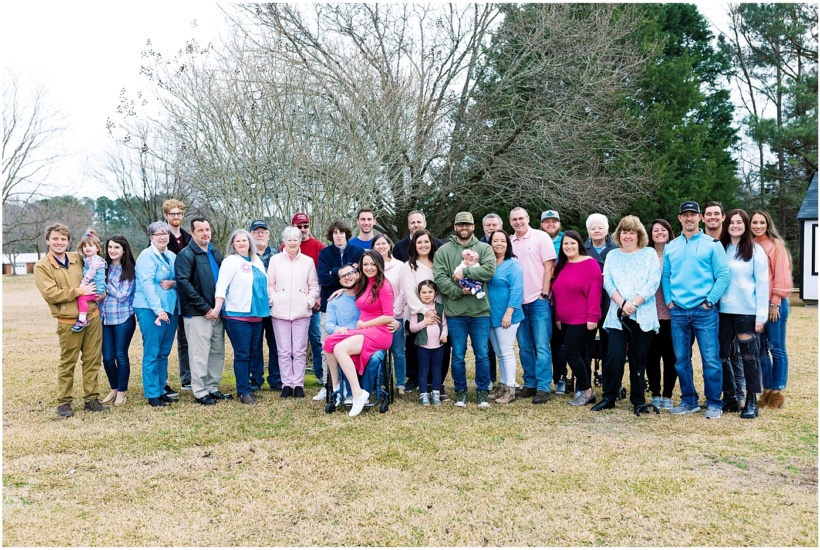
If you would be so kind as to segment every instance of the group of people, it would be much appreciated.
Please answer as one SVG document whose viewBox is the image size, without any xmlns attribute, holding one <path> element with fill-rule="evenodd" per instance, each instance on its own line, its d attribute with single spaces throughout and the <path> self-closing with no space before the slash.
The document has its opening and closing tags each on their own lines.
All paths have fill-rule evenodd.
<svg viewBox="0 0 820 550">
<path fill-rule="evenodd" d="M 783 407 L 788 368 L 784 334 L 792 282 L 790 256 L 768 213 L 733 210 L 726 215 L 720 203 L 683 202 L 678 215 L 683 233 L 677 238 L 667 220 L 653 220 L 646 229 L 636 216 L 624 216 L 610 236 L 607 217 L 595 213 L 586 220 L 587 240 L 574 230 L 562 231 L 559 212 L 550 209 L 541 214 L 540 229 L 532 228 L 527 210 L 515 207 L 508 215 L 512 233 L 505 232 L 501 216 L 489 213 L 482 221 L 484 236 L 477 239 L 472 213 L 458 212 L 446 243 L 427 230 L 424 213 L 413 210 L 408 216 L 409 236 L 396 243 L 375 232 L 375 212 L 366 208 L 357 213 L 357 238 L 347 223 L 337 219 L 326 229 L 327 247 L 311 235 L 309 215 L 298 212 L 281 234 L 281 248 L 271 247 L 269 226 L 261 219 L 230 233 L 224 255 L 211 244 L 211 225 L 204 216 L 190 219 L 190 233 L 182 228 L 185 204 L 172 199 L 163 203 L 164 220 L 148 225 L 149 245 L 135 258 L 128 240 L 116 234 L 103 244 L 92 229 L 81 238 L 76 254 L 67 251 L 71 237 L 65 225 L 54 224 L 45 231 L 49 253 L 35 265 L 35 282 L 58 322 L 61 356 L 58 372 L 58 415 L 72 417 L 71 394 L 75 364 L 82 353 L 85 410 L 95 412 L 126 404 L 130 368 L 128 351 L 138 323 L 143 342 L 142 373 L 144 397 L 153 408 L 177 402 L 180 394 L 168 385 L 168 358 L 177 339 L 180 383 L 205 407 L 234 397 L 219 390 L 225 359 L 225 332 L 232 344 L 238 401 L 255 406 L 265 382 L 283 398 L 303 398 L 308 346 L 312 349 L 314 375 L 325 384 L 313 398 L 330 403 L 329 412 L 346 400 L 354 417 L 362 411 L 374 387 L 374 372 L 386 353 L 392 354 L 398 396 L 418 390 L 421 406 L 437 406 L 449 400 L 443 381 L 451 375 L 456 408 L 469 404 L 466 357 L 468 337 L 474 354 L 476 404 L 483 409 L 531 397 L 533 405 L 547 403 L 555 394 L 575 393 L 567 403 L 600 411 L 617 406 L 628 356 L 630 399 L 635 415 L 667 409 L 674 415 L 700 411 L 693 378 L 692 345 L 697 340 L 702 362 L 707 419 L 720 417 L 724 411 L 755 419 L 762 406 Z M 596 344 L 603 365 L 601 399 L 593 391 L 591 366 Z M 101 400 L 96 381 L 101 358 L 111 391 Z M 680 381 L 681 402 L 673 407 L 672 395 L 676 380 Z M 518 361 L 523 368 L 523 387 L 516 382 Z M 645 376 L 652 400 L 645 402 Z M 263 355 L 268 346 L 267 378 Z"/>
</svg>

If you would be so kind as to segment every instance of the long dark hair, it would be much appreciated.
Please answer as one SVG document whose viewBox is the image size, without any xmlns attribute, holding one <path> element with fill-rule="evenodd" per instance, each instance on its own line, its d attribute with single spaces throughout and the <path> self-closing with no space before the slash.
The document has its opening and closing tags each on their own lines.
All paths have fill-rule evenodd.
<svg viewBox="0 0 820 550">
<path fill-rule="evenodd" d="M 512 258 L 516 258 L 516 256 L 513 252 L 512 244 L 508 233 L 507 233 L 502 229 L 497 229 L 491 233 L 488 240 L 488 244 L 492 245 L 492 240 L 495 234 L 499 233 L 503 234 L 506 240 L 507 246 L 504 257 L 505 261 Z"/>
<path fill-rule="evenodd" d="M 577 231 L 569 230 L 564 233 L 559 250 L 559 255 L 553 272 L 552 281 L 555 281 L 561 271 L 569 261 L 563 249 L 563 243 L 566 238 L 571 238 L 578 243 L 579 251 L 579 255 L 588 255 L 588 253 L 582 237 Z"/>
<path fill-rule="evenodd" d="M 135 260 L 129 242 L 126 237 L 120 234 L 116 234 L 107 239 L 105 247 L 105 259 L 107 263 L 106 274 L 107 276 L 111 266 L 111 259 L 108 253 L 108 243 L 112 241 L 120 245 L 123 249 L 123 253 L 120 261 L 122 268 L 122 272 L 120 278 L 121 281 L 135 280 Z"/>
<path fill-rule="evenodd" d="M 741 209 L 733 209 L 725 217 L 720 237 L 720 240 L 725 250 L 731 242 L 731 238 L 728 231 L 731 220 L 734 215 L 739 215 L 745 226 L 743 235 L 740 238 L 735 256 L 736 259 L 740 259 L 747 263 L 752 259 L 754 251 L 754 241 L 752 236 L 750 219 L 747 213 Z"/>
<path fill-rule="evenodd" d="M 369 282 L 368 277 L 364 275 L 363 266 L 364 257 L 370 257 L 375 263 L 377 270 L 375 281 L 371 291 L 371 303 L 377 301 L 379 293 L 385 281 L 384 270 L 384 261 L 380 254 L 374 250 L 366 250 L 359 261 L 359 270 L 362 275 L 358 278 L 354 287 L 355 295 L 357 299 L 365 293 L 367 286 Z"/>
<path fill-rule="evenodd" d="M 411 237 L 410 243 L 408 249 L 408 262 L 411 268 L 415 271 L 418 267 L 417 262 L 416 241 L 420 236 L 427 235 L 430 241 L 431 249 L 428 258 L 433 262 L 435 253 L 438 247 L 432 234 L 429 230 L 423 229 L 415 231 Z"/>
<path fill-rule="evenodd" d="M 654 219 L 649 225 L 648 229 L 650 245 L 654 247 L 655 243 L 652 236 L 654 225 L 658 224 L 665 228 L 668 233 L 669 238 L 668 239 L 667 244 L 672 241 L 675 237 L 674 232 L 672 228 L 670 223 L 664 219 Z"/>
</svg>

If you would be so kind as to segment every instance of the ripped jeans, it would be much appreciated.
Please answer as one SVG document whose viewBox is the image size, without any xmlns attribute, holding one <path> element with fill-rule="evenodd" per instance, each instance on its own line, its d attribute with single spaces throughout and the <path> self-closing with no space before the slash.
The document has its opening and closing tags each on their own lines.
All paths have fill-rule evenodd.
<svg viewBox="0 0 820 550">
<path fill-rule="evenodd" d="M 756 394 L 761 392 L 762 382 L 758 348 L 758 337 L 755 331 L 755 315 L 728 314 L 720 313 L 719 330 L 720 356 L 723 369 L 723 400 L 725 404 L 733 404 L 737 402 L 736 383 L 731 361 L 736 339 L 742 360 L 747 392 Z"/>
</svg>

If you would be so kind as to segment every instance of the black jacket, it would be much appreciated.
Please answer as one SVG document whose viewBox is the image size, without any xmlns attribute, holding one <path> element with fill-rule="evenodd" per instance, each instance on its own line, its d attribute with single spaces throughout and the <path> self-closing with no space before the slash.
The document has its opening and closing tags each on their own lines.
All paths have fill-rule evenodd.
<svg viewBox="0 0 820 550">
<path fill-rule="evenodd" d="M 177 291 L 180 299 L 181 310 L 182 316 L 203 316 L 215 306 L 215 282 L 208 255 L 195 242 L 191 241 L 177 256 L 174 264 Z M 216 263 L 220 266 L 223 260 L 222 255 L 215 247 L 211 246 Z"/>
</svg>

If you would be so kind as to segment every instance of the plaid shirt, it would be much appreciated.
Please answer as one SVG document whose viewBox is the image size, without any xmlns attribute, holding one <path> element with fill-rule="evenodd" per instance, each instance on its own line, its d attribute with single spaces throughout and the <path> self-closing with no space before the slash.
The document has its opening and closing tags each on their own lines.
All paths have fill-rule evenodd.
<svg viewBox="0 0 820 550">
<path fill-rule="evenodd" d="M 100 305 L 100 309 L 104 325 L 116 325 L 125 322 L 134 312 L 133 305 L 135 289 L 135 282 L 133 279 L 128 281 L 120 281 L 122 270 L 122 265 L 114 265 L 109 268 L 108 275 L 108 281 L 106 285 L 106 295 Z"/>
</svg>

